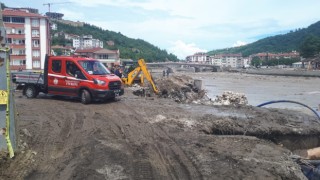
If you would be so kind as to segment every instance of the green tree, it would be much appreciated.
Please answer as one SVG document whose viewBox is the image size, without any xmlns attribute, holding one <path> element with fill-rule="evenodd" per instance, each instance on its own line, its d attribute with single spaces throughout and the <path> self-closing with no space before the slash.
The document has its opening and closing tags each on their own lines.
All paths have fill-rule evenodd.
<svg viewBox="0 0 320 180">
<path fill-rule="evenodd" d="M 250 55 L 262 52 L 278 53 L 287 52 L 291 52 L 294 50 L 299 50 L 299 48 L 301 44 L 305 39 L 307 37 L 312 34 L 317 37 L 320 38 L 320 21 L 319 21 L 315 23 L 306 28 L 299 28 L 298 30 L 289 32 L 289 33 L 281 35 L 272 36 L 258 40 L 258 41 L 248 44 L 244 46 L 229 48 L 213 50 L 208 52 L 208 55 L 220 54 L 229 53 L 242 53 L 243 56 L 246 57 Z"/>
<path fill-rule="evenodd" d="M 320 52 L 320 38 L 316 36 L 312 35 L 308 35 L 303 42 L 300 47 L 300 55 L 304 57 L 305 58 L 309 58 L 314 56 Z"/>
<path fill-rule="evenodd" d="M 260 66 L 262 64 L 262 60 L 258 57 L 253 57 L 251 62 L 251 66 L 252 65 L 256 67 Z"/>
</svg>

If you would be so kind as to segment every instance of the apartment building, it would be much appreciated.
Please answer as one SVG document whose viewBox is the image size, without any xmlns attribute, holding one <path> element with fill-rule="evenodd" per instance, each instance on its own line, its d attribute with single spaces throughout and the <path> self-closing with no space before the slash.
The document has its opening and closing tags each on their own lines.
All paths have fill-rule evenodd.
<svg viewBox="0 0 320 180">
<path fill-rule="evenodd" d="M 49 31 L 49 22 L 47 17 L 36 13 L 32 13 L 26 8 L 15 8 L 13 9 L 7 8 L 2 11 L 3 17 L 3 21 L 6 29 L 7 37 L 7 42 L 10 48 L 10 68 L 13 70 L 23 69 L 26 70 L 39 70 L 44 68 L 45 55 L 49 54 L 50 50 Z"/>
<path fill-rule="evenodd" d="M 222 55 L 218 54 L 219 55 L 209 56 L 209 64 L 210 64 L 222 67 L 223 66 L 222 59 L 223 59 Z"/>
<path fill-rule="evenodd" d="M 195 53 L 194 55 L 187 56 L 186 59 L 187 62 L 195 63 L 206 64 L 204 63 L 209 63 L 209 55 L 208 57 L 207 53 L 201 52 L 197 52 L 199 53 Z"/>
<path fill-rule="evenodd" d="M 210 56 L 209 59 L 209 64 L 218 65 L 216 66 L 224 67 L 239 68 L 244 66 L 244 62 L 243 59 L 242 54 L 216 54 L 218 55 Z"/>
<path fill-rule="evenodd" d="M 281 59 L 280 58 L 288 59 L 289 58 L 300 58 L 300 54 L 298 52 L 294 51 L 293 52 L 279 53 L 271 53 L 265 52 L 254 54 L 250 56 L 251 60 L 253 57 L 257 57 L 262 60 Z"/>
<path fill-rule="evenodd" d="M 81 36 L 79 37 L 73 38 L 73 47 L 78 49 L 82 49 L 99 48 L 103 48 L 103 42 L 97 39 L 93 39 L 92 35 L 83 35 L 85 36 Z"/>
<path fill-rule="evenodd" d="M 241 68 L 243 66 L 242 55 L 243 54 L 223 54 L 223 58 L 225 59 L 226 65 L 227 67 L 236 68 Z"/>
</svg>

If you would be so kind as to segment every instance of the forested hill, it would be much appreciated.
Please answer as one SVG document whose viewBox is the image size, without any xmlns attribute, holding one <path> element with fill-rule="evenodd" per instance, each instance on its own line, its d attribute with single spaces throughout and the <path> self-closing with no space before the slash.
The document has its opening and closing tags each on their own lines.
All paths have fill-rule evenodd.
<svg viewBox="0 0 320 180">
<path fill-rule="evenodd" d="M 137 39 L 129 38 L 122 34 L 107 30 L 102 29 L 102 28 L 85 23 L 83 27 L 76 27 L 55 21 L 57 23 L 58 29 L 54 32 L 60 32 L 62 31 L 68 34 L 72 34 L 81 36 L 82 35 L 92 35 L 94 39 L 98 39 L 104 43 L 104 48 L 111 49 L 111 50 L 118 49 L 120 50 L 120 58 L 125 59 L 131 59 L 136 60 L 142 58 L 146 60 L 144 61 L 151 62 L 174 61 L 178 60 L 177 56 L 167 52 L 166 50 L 162 50 L 159 48 L 141 39 Z M 62 36 L 53 39 L 53 45 L 65 45 L 68 43 L 64 38 L 64 36 Z M 114 45 L 109 47 L 105 41 L 113 41 Z"/>
<path fill-rule="evenodd" d="M 249 55 L 261 52 L 270 52 L 275 53 L 286 52 L 290 52 L 294 50 L 299 51 L 301 45 L 308 36 L 315 36 L 320 38 L 320 21 L 318 22 L 313 24 L 308 27 L 309 28 L 298 29 L 294 31 L 290 31 L 289 33 L 282 35 L 278 35 L 262 39 L 250 44 L 243 46 L 232 48 L 227 48 L 223 49 L 215 50 L 208 52 L 209 55 L 224 53 L 242 53 L 244 57 L 245 56 L 249 56 Z"/>
</svg>

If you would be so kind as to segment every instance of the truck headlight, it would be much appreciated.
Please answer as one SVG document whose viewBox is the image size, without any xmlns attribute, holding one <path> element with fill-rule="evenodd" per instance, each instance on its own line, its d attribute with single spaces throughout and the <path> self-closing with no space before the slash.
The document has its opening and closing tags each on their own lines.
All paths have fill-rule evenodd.
<svg viewBox="0 0 320 180">
<path fill-rule="evenodd" d="M 94 83 L 100 85 L 101 86 L 103 86 L 107 83 L 105 81 L 96 79 L 93 79 Z"/>
</svg>

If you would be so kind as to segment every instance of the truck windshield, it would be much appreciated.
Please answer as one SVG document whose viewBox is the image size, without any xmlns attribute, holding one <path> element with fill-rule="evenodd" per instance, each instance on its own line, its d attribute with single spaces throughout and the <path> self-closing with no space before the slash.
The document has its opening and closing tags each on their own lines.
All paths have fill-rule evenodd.
<svg viewBox="0 0 320 180">
<path fill-rule="evenodd" d="M 79 63 L 83 68 L 84 69 L 85 69 L 88 74 L 97 75 L 104 75 L 111 74 L 109 70 L 99 61 L 91 60 L 87 60 L 89 61 L 80 61 Z"/>
</svg>

